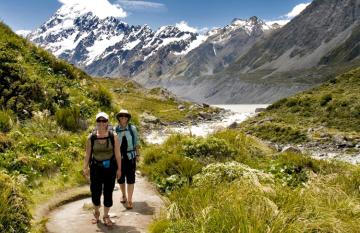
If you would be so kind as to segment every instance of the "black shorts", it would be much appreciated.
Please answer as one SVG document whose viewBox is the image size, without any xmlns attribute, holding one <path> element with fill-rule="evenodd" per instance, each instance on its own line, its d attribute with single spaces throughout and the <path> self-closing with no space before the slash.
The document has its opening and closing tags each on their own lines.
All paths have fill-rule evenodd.
<svg viewBox="0 0 360 233">
<path fill-rule="evenodd" d="M 119 180 L 118 178 L 118 183 L 120 184 L 124 184 L 126 179 L 126 183 L 129 184 L 134 184 L 135 182 L 136 163 L 136 159 L 129 160 L 127 157 L 122 159 L 121 170 L 121 176 Z"/>
</svg>

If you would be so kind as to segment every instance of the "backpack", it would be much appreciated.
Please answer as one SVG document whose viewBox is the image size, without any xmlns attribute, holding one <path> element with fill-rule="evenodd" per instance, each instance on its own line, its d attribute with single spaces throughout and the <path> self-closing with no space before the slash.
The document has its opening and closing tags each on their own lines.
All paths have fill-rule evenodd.
<svg viewBox="0 0 360 233">
<path fill-rule="evenodd" d="M 130 132 L 132 139 L 133 150 L 131 150 L 131 151 L 135 151 L 136 150 L 135 147 L 135 138 L 134 133 L 132 128 L 132 124 L 128 123 L 129 132 Z M 118 126 L 116 128 L 116 132 L 119 133 L 125 131 L 127 131 L 122 129 Z M 131 152 L 129 151 L 127 151 L 127 152 Z"/>
<path fill-rule="evenodd" d="M 114 152 L 115 146 L 115 141 L 114 137 L 113 126 L 109 124 L 108 127 L 108 137 L 110 140 L 111 145 L 112 143 L 113 151 L 113 155 L 111 159 L 114 159 L 115 157 L 115 150 Z M 94 159 L 92 155 L 93 151 L 94 141 L 98 139 L 97 136 L 97 128 L 94 128 L 91 133 L 90 139 L 91 143 L 91 151 L 90 156 L 91 154 L 91 160 L 89 161 L 93 161 L 93 159 Z M 99 138 L 102 139 L 104 138 Z M 108 140 L 107 143 L 109 142 Z"/>
</svg>

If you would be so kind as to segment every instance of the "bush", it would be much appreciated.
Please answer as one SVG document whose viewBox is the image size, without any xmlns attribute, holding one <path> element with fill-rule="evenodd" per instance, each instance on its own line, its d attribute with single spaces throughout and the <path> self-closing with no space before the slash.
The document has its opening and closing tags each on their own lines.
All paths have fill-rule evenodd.
<svg viewBox="0 0 360 233">
<path fill-rule="evenodd" d="M 0 131 L 3 132 L 9 132 L 11 130 L 13 123 L 11 119 L 11 115 L 10 112 L 6 111 L 1 111 L 0 109 Z"/>
<path fill-rule="evenodd" d="M 79 129 L 83 129 L 82 124 L 83 120 L 81 118 L 80 113 L 80 109 L 77 107 L 71 107 L 69 108 L 59 109 L 56 113 L 56 120 L 59 126 L 60 126 L 67 130 L 75 132 L 81 130 Z"/>
<path fill-rule="evenodd" d="M 305 133 L 301 130 L 297 128 L 290 126 L 274 123 L 270 123 L 266 122 L 266 123 L 260 125 L 256 125 L 251 127 L 249 130 L 257 136 L 261 138 L 275 142 L 284 143 L 299 143 L 307 141 L 307 137 Z"/>
<path fill-rule="evenodd" d="M 91 97 L 95 100 L 99 102 L 100 106 L 107 107 L 109 107 L 110 109 L 112 102 L 112 95 L 109 90 L 102 86 L 98 86 L 98 88 L 91 91 Z"/>
<path fill-rule="evenodd" d="M 322 96 L 320 100 L 320 106 L 325 106 L 328 102 L 332 100 L 332 95 L 330 94 L 326 94 Z"/>
<path fill-rule="evenodd" d="M 0 171 L 0 226 L 0 232 L 15 233 L 25 233 L 29 232 L 30 226 L 30 221 L 31 217 L 29 212 L 27 208 L 27 201 L 24 197 L 19 187 L 20 187 L 18 182 L 16 182 L 9 176 Z"/>
<path fill-rule="evenodd" d="M 183 145 L 183 149 L 186 156 L 191 157 L 213 157 L 216 159 L 223 159 L 232 158 L 235 154 L 236 151 L 223 139 L 215 138 L 210 136 L 211 137 L 203 138 L 192 138 L 184 140 Z"/>
<path fill-rule="evenodd" d="M 11 146 L 13 142 L 14 141 L 5 134 L 0 133 L 0 153 L 5 152 L 5 150 Z"/>
</svg>

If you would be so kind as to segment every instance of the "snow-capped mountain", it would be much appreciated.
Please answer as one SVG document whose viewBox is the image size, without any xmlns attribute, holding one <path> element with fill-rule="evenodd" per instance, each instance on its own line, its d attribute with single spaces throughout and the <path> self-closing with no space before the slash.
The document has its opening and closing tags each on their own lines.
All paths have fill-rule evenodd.
<svg viewBox="0 0 360 233">
<path fill-rule="evenodd" d="M 157 73 L 151 69 L 147 69 L 137 74 L 134 79 L 146 86 L 155 86 L 160 85 L 171 89 L 175 79 L 177 83 L 190 84 L 196 77 L 211 75 L 220 72 L 234 62 L 243 55 L 257 42 L 262 39 L 267 35 L 277 29 L 279 25 L 269 25 L 257 17 L 254 16 L 246 20 L 236 18 L 228 25 L 222 28 L 215 28 L 207 32 L 207 39 L 198 46 L 182 56 L 175 65 L 174 63 L 166 73 L 162 72 L 158 75 L 154 75 Z M 173 92 L 177 92 L 174 88 Z"/>
<path fill-rule="evenodd" d="M 206 40 L 207 36 L 184 30 L 180 27 L 172 26 L 163 26 L 154 32 L 148 25 L 138 26 L 132 26 L 114 17 L 100 17 L 92 12 L 77 5 L 63 5 L 48 21 L 35 31 L 28 35 L 28 39 L 45 48 L 57 56 L 66 60 L 80 67 L 94 75 L 109 76 L 133 76 L 147 67 L 157 60 L 151 58 L 160 53 L 163 60 L 166 56 L 170 63 L 174 63 L 179 56 L 183 56 Z"/>
</svg>

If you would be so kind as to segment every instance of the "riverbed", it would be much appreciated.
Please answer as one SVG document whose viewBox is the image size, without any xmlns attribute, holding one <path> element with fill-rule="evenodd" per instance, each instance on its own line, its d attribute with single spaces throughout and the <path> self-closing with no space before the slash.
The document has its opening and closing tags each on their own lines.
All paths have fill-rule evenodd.
<svg viewBox="0 0 360 233">
<path fill-rule="evenodd" d="M 168 126 L 157 130 L 153 130 L 145 135 L 145 142 L 152 144 L 160 144 L 164 142 L 170 135 L 178 133 L 196 136 L 200 136 L 204 137 L 218 130 L 226 128 L 235 122 L 239 123 L 255 115 L 255 109 L 265 108 L 269 105 L 265 104 L 256 104 L 246 105 L 242 104 L 240 105 L 212 105 L 215 107 L 222 108 L 227 110 L 224 114 L 220 120 L 202 121 L 204 122 L 190 124 L 186 126 Z"/>
</svg>

